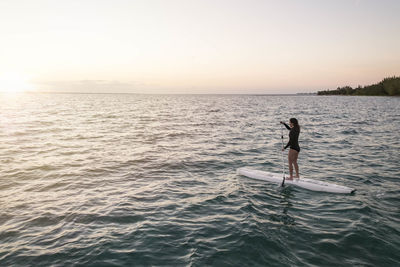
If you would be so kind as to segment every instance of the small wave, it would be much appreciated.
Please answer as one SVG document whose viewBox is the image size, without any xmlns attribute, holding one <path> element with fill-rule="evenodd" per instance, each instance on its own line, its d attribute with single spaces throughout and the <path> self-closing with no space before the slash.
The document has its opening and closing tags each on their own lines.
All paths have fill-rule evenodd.
<svg viewBox="0 0 400 267">
<path fill-rule="evenodd" d="M 358 134 L 358 131 L 353 129 L 349 129 L 351 130 L 345 130 L 341 131 L 341 134 L 348 135 L 354 135 Z"/>
</svg>

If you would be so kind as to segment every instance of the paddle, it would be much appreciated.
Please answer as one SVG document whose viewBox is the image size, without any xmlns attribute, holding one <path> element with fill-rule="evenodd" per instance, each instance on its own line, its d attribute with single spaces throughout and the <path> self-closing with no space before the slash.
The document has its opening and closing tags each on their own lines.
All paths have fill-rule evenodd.
<svg viewBox="0 0 400 267">
<path fill-rule="evenodd" d="M 281 134 L 282 150 L 282 158 L 283 166 L 282 164 L 283 168 L 283 180 L 281 185 L 283 188 L 285 181 L 285 167 L 284 154 L 284 150 L 283 135 L 283 126 L 281 121 Z"/>
</svg>

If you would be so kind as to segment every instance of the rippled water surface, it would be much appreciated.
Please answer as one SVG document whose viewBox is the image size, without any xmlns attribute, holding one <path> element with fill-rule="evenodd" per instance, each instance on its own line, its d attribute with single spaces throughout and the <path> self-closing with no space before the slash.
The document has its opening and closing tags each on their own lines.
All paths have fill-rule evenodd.
<svg viewBox="0 0 400 267">
<path fill-rule="evenodd" d="M 23 94 L 0 96 L 0 266 L 61 266 L 65 265 L 106 266 L 389 266 L 400 266 L 400 98 L 370 97 L 262 96 L 192 96 L 85 94 Z M 280 120 L 297 117 L 301 125 L 299 165 L 302 176 L 357 188 L 357 193 L 351 195 L 320 193 L 293 187 L 284 187 L 239 176 L 235 172 L 238 167 L 249 166 L 262 170 L 280 172 L 282 167 L 281 157 Z"/>
</svg>

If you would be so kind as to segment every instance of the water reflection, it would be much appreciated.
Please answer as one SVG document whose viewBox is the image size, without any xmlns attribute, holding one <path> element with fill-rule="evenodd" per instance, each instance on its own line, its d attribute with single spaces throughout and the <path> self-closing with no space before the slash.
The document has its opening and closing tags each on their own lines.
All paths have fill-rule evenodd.
<svg viewBox="0 0 400 267">
<path fill-rule="evenodd" d="M 285 225 L 295 225 L 295 221 L 294 217 L 289 214 L 290 209 L 294 206 L 293 205 L 291 201 L 292 200 L 290 199 L 294 197 L 292 188 L 290 186 L 286 186 L 281 189 L 280 194 L 280 207 L 282 208 L 282 212 L 280 216 L 280 221 Z"/>
</svg>

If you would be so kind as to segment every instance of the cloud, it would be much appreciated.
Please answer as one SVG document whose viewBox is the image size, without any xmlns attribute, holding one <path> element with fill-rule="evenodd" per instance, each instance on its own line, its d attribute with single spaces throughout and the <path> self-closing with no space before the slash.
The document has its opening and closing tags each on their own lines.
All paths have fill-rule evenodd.
<svg viewBox="0 0 400 267">
<path fill-rule="evenodd" d="M 140 82 L 124 82 L 109 80 L 78 80 L 74 81 L 47 81 L 37 82 L 38 91 L 55 92 L 96 93 L 142 93 L 145 89 L 146 85 Z"/>
</svg>

